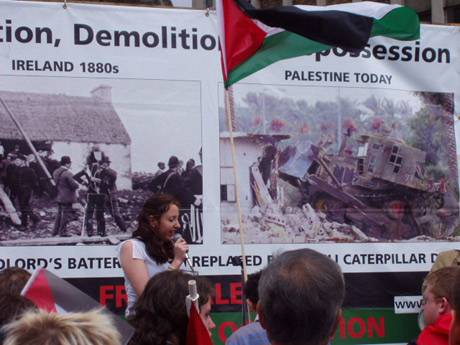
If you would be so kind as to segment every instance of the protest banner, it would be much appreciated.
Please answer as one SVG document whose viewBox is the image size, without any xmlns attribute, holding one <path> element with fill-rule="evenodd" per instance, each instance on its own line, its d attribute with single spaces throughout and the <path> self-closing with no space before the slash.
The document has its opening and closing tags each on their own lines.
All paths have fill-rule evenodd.
<svg viewBox="0 0 460 345">
<path fill-rule="evenodd" d="M 232 257 L 240 255 L 235 193 L 218 48 L 216 15 L 203 11 L 69 4 L 65 10 L 60 3 L 18 2 L 0 1 L 0 144 L 3 148 L 1 185 L 21 219 L 22 225 L 11 219 L 11 208 L 0 203 L 0 269 L 16 265 L 32 271 L 42 266 L 67 281 L 121 315 L 126 302 L 121 269 L 117 257 L 117 245 L 136 228 L 136 216 L 145 198 L 163 187 L 154 183 L 155 176 L 173 155 L 203 176 L 197 182 L 185 176 L 189 194 L 176 196 L 190 201 L 182 211 L 183 236 L 190 244 L 190 259 L 198 273 L 210 277 L 216 288 L 214 308 L 217 328 L 212 337 L 218 345 L 241 323 L 241 292 L 240 267 L 232 266 Z M 343 268 L 348 288 L 344 315 L 333 344 L 403 344 L 417 334 L 416 312 L 422 279 L 440 251 L 458 248 L 458 177 L 456 128 L 458 124 L 460 33 L 457 27 L 423 25 L 419 41 L 401 42 L 375 36 L 361 53 L 350 53 L 337 48 L 276 63 L 232 85 L 235 111 L 234 127 L 244 224 L 247 230 L 245 263 L 250 273 L 261 269 L 281 250 L 309 247 L 327 254 Z M 63 156 L 71 157 L 71 170 L 86 188 L 80 190 L 63 238 L 54 232 L 58 211 L 51 182 L 39 163 L 40 159 L 52 176 Z M 97 163 L 107 156 L 116 175 L 115 186 L 90 185 L 92 174 L 103 173 Z M 25 179 L 16 190 L 8 179 L 20 170 L 34 173 L 36 190 Z M 107 210 L 102 214 L 89 211 L 100 202 Z M 27 140 L 11 117 L 21 124 Z"/>
</svg>

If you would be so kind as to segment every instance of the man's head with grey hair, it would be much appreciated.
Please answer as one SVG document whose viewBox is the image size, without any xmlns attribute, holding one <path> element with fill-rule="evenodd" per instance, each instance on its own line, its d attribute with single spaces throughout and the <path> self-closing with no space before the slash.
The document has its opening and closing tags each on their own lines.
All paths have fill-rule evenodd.
<svg viewBox="0 0 460 345">
<path fill-rule="evenodd" d="M 285 252 L 278 256 L 264 269 L 259 284 L 259 299 L 258 310 L 262 326 L 266 329 L 269 337 L 273 345 L 322 345 L 328 343 L 336 330 L 341 313 L 341 308 L 345 293 L 345 288 L 343 275 L 338 265 L 328 257 L 311 249 L 301 249 Z"/>
</svg>

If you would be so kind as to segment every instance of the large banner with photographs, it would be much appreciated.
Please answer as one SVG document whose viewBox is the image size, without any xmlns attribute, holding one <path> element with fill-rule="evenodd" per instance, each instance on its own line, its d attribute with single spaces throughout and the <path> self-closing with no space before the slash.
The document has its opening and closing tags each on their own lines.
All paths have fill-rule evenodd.
<svg viewBox="0 0 460 345">
<path fill-rule="evenodd" d="M 0 1 L 0 269 L 15 265 L 30 270 L 44 266 L 121 315 L 127 299 L 117 255 L 118 244 L 132 235 L 140 207 L 151 193 L 169 192 L 181 201 L 182 236 L 191 244 L 190 257 L 195 269 L 215 284 L 214 312 L 217 328 L 213 334 L 215 344 L 221 344 L 241 322 L 242 290 L 239 266 L 232 265 L 241 250 L 236 201 L 237 186 L 233 170 L 224 90 L 220 75 L 216 15 L 212 12 L 203 11 L 72 4 Z M 459 202 L 456 127 L 458 123 L 460 36 L 458 27 L 423 26 L 420 41 L 404 42 L 375 38 L 362 52 L 352 53 L 336 49 L 277 63 L 236 84 L 231 91 L 237 170 L 245 237 L 246 262 L 249 273 L 262 269 L 278 251 L 309 246 L 328 255 L 342 266 L 348 287 L 344 314 L 333 344 L 404 344 L 418 334 L 417 315 L 421 304 L 420 289 L 422 281 L 440 251 L 459 247 Z M 71 189 L 63 190 L 64 180 Z"/>
</svg>

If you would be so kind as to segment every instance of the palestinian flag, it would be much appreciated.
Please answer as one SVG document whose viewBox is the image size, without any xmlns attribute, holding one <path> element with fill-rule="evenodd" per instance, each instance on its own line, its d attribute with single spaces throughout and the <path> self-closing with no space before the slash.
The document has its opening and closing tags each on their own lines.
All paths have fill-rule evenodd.
<svg viewBox="0 0 460 345">
<path fill-rule="evenodd" d="M 38 269 L 32 275 L 20 294 L 31 300 L 38 308 L 51 312 L 63 313 L 74 312 L 82 312 L 103 307 L 96 301 L 63 279 L 57 276 L 45 269 Z M 135 331 L 128 323 L 106 309 L 103 309 L 103 312 L 108 314 L 112 317 L 115 326 L 122 336 L 122 343 L 126 345 Z"/>
<path fill-rule="evenodd" d="M 304 55 L 308 55 L 335 47 L 340 47 L 346 50 L 359 50 L 364 48 L 370 37 L 383 36 L 400 40 L 414 40 L 419 38 L 420 24 L 417 14 L 412 10 L 406 7 L 373 2 L 359 2 L 325 6 L 287 6 L 264 9 L 256 9 L 244 0 L 217 0 L 217 12 L 220 28 L 220 38 L 222 54 L 222 63 L 225 85 L 227 87 L 253 73 L 277 61 Z"/>
<path fill-rule="evenodd" d="M 30 300 L 40 309 L 45 310 L 49 312 L 57 312 L 58 308 L 60 309 L 57 305 L 53 295 L 51 284 L 52 276 L 50 280 L 47 273 L 50 273 L 44 269 L 39 269 L 34 272 L 22 290 L 21 295 L 22 295 Z"/>
<path fill-rule="evenodd" d="M 186 296 L 185 301 L 186 309 L 188 317 L 188 321 L 186 339 L 186 345 L 213 345 L 209 331 L 201 317 L 199 313 L 199 295 L 197 289 L 197 285 L 195 280 L 188 280 L 188 286 L 189 294 Z"/>
<path fill-rule="evenodd" d="M 195 303 L 192 303 L 190 307 L 190 312 L 187 330 L 186 345 L 213 345 L 209 332 L 199 314 Z"/>
</svg>

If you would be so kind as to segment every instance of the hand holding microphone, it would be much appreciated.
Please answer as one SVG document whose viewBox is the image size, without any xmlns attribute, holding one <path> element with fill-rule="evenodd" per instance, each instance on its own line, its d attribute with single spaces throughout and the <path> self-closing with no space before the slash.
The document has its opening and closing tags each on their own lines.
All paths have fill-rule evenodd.
<svg viewBox="0 0 460 345">
<path fill-rule="evenodd" d="M 174 260 L 180 260 L 181 263 L 185 261 L 193 273 L 196 273 L 194 269 L 193 268 L 191 261 L 188 255 L 188 250 L 189 250 L 187 242 L 185 241 L 179 233 L 175 233 L 172 239 L 172 240 L 174 244 Z"/>
<path fill-rule="evenodd" d="M 179 260 L 183 262 L 187 259 L 188 246 L 187 242 L 184 240 L 180 234 L 176 233 L 172 238 L 172 241 L 174 245 L 174 258 Z"/>
</svg>

